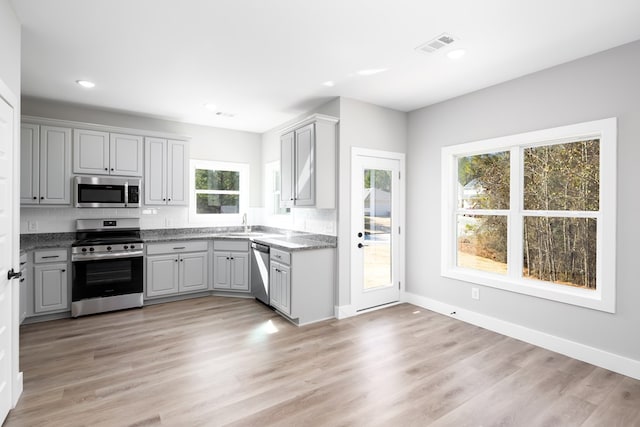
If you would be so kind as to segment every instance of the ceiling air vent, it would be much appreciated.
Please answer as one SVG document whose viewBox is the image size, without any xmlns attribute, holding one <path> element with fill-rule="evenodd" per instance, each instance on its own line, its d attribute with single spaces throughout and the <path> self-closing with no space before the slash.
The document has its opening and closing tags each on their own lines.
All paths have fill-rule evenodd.
<svg viewBox="0 0 640 427">
<path fill-rule="evenodd" d="M 446 33 L 444 33 L 416 48 L 416 50 L 421 51 L 427 53 L 432 53 L 444 47 L 452 45 L 457 39 L 451 35 Z"/>
</svg>

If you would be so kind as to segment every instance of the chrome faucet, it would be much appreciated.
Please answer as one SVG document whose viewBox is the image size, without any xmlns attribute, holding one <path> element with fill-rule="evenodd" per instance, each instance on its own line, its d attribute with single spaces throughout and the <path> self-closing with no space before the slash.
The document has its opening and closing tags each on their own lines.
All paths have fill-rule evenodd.
<svg viewBox="0 0 640 427">
<path fill-rule="evenodd" d="M 250 226 L 248 226 L 247 213 L 244 213 L 242 219 L 242 224 L 244 227 L 244 231 L 245 233 L 249 233 L 251 230 Z"/>
</svg>

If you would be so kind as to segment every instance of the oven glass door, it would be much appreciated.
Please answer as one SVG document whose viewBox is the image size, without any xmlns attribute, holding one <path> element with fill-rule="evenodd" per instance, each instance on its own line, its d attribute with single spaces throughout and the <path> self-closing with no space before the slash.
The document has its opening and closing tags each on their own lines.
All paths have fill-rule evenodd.
<svg viewBox="0 0 640 427">
<path fill-rule="evenodd" d="M 125 185 L 87 184 L 78 184 L 78 198 L 77 203 L 112 203 L 121 204 L 125 203 Z"/>
<path fill-rule="evenodd" d="M 72 301 L 78 301 L 90 298 L 94 298 L 143 292 L 143 256 L 82 261 L 76 261 L 72 263 L 73 270 L 72 287 Z"/>
</svg>

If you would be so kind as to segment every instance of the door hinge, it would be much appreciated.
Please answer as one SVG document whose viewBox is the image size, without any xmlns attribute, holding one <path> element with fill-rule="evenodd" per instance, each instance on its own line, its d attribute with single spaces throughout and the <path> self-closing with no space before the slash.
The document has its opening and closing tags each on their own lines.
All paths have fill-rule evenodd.
<svg viewBox="0 0 640 427">
<path fill-rule="evenodd" d="M 398 174 L 398 178 L 400 181 L 401 177 L 401 173 L 399 170 Z"/>
<path fill-rule="evenodd" d="M 401 228 L 399 225 L 398 230 L 398 234 L 401 234 Z"/>
<path fill-rule="evenodd" d="M 398 284 L 398 288 L 400 291 L 401 287 L 401 283 L 399 280 Z"/>
</svg>

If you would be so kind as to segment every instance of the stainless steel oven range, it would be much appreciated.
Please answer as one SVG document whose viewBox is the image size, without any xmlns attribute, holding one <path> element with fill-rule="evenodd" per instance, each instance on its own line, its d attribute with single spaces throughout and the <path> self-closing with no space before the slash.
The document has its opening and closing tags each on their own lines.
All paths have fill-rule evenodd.
<svg viewBox="0 0 640 427">
<path fill-rule="evenodd" d="M 76 240 L 72 245 L 72 317 L 91 314 L 143 306 L 143 268 L 144 244 L 140 237 L 140 226 L 138 218 L 120 218 L 116 219 L 76 219 Z"/>
</svg>

